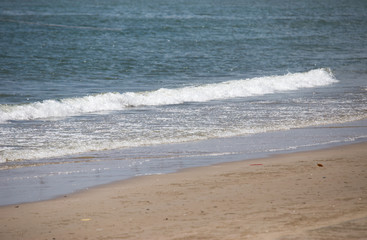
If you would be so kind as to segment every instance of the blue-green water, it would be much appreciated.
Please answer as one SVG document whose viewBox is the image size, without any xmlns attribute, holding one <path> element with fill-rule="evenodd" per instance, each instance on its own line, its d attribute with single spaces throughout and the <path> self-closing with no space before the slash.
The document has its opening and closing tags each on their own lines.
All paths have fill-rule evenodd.
<svg viewBox="0 0 367 240">
<path fill-rule="evenodd" d="M 242 135 L 331 123 L 340 123 L 366 118 L 367 82 L 367 2 L 362 0 L 344 1 L 268 1 L 264 0 L 194 1 L 179 1 L 157 0 L 145 1 L 111 0 L 103 1 L 81 0 L 76 1 L 58 0 L 43 1 L 3 0 L 0 4 L 0 161 L 31 160 L 95 151 Z"/>
</svg>

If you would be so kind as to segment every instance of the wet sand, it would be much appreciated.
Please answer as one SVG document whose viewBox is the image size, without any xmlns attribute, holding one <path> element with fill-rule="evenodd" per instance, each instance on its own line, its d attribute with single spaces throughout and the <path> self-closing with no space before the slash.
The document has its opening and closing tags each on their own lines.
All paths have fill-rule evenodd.
<svg viewBox="0 0 367 240">
<path fill-rule="evenodd" d="M 176 173 L 141 177 L 102 186 L 52 200 L 0 207 L 0 239 L 181 239 L 284 239 L 288 240 L 305 239 L 367 239 L 367 142 L 356 144 L 323 150 L 281 155 L 264 159 L 250 160 L 189 169 Z"/>
</svg>

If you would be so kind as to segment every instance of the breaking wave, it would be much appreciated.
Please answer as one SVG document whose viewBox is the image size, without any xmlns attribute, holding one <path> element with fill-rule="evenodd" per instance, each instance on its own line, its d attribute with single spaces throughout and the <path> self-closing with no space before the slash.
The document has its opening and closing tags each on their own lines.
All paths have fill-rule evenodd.
<svg viewBox="0 0 367 240">
<path fill-rule="evenodd" d="M 256 96 L 286 91 L 292 91 L 304 88 L 310 88 L 329 85 L 337 81 L 329 69 L 323 68 L 301 73 L 291 73 L 279 76 L 270 76 L 239 80 L 228 81 L 219 83 L 173 89 L 162 88 L 154 91 L 117 93 L 106 93 L 87 96 L 79 98 L 69 98 L 58 100 L 47 100 L 39 102 L 17 105 L 0 105 L 0 122 L 12 120 L 28 120 L 49 118 L 74 116 L 89 113 L 105 111 L 122 110 L 128 107 L 145 106 L 152 106 L 178 104 L 189 102 L 205 102 L 213 100 L 228 99 L 242 97 Z"/>
</svg>

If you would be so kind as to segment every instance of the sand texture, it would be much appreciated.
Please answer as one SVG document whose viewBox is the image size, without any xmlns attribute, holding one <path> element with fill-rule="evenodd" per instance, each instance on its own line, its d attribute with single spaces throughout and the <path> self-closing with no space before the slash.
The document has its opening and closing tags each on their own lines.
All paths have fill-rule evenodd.
<svg viewBox="0 0 367 240">
<path fill-rule="evenodd" d="M 184 239 L 282 239 L 286 240 L 323 239 L 367 239 L 367 142 L 329 149 L 309 152 L 280 155 L 269 158 L 223 164 L 186 170 L 176 173 L 141 177 L 95 188 L 49 201 L 0 207 L 0 239 L 38 239 Z"/>
</svg>

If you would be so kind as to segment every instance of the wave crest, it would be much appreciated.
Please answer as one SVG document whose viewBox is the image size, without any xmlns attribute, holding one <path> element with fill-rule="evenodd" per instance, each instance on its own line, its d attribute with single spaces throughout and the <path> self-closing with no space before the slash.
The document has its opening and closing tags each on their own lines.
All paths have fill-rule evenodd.
<svg viewBox="0 0 367 240">
<path fill-rule="evenodd" d="M 95 112 L 117 110 L 122 110 L 128 107 L 145 106 L 151 106 L 177 104 L 181 104 L 187 102 L 204 102 L 214 100 L 227 99 L 241 97 L 246 97 L 269 94 L 279 92 L 297 90 L 303 88 L 310 88 L 328 85 L 337 82 L 330 69 L 317 69 L 302 73 L 291 73 L 280 76 L 270 76 L 253 78 L 249 79 L 229 81 L 220 83 L 186 87 L 174 89 L 168 89 L 164 88 L 148 92 L 107 93 L 77 98 L 70 98 L 59 100 L 47 100 L 40 102 L 18 105 L 0 105 L 0 122 L 12 120 L 27 120 L 58 117 L 65 117 Z"/>
</svg>

